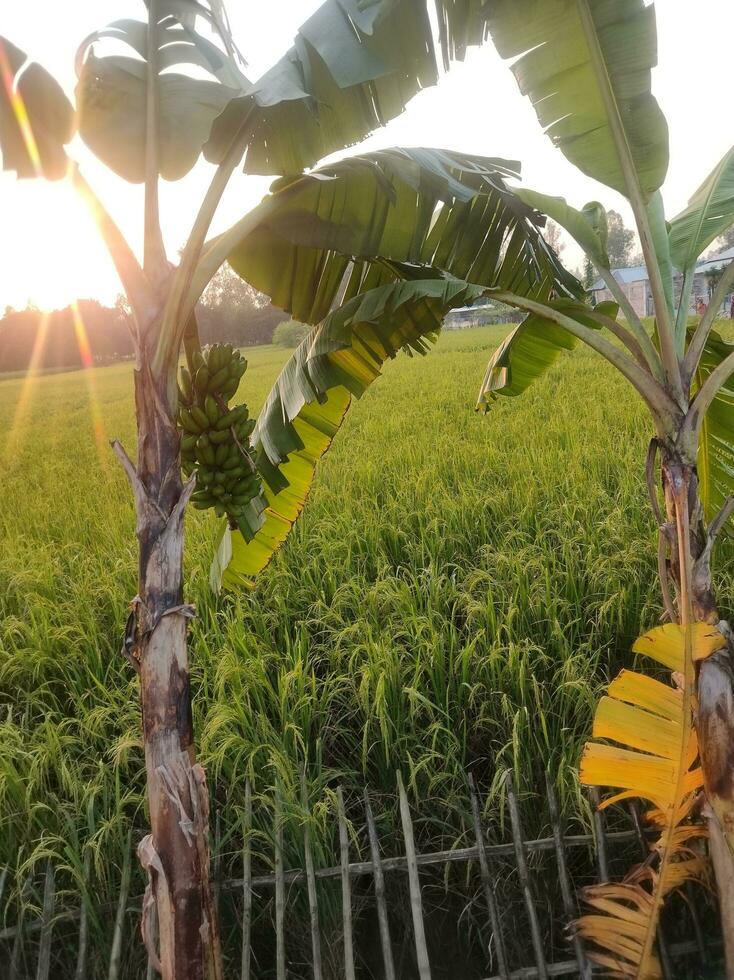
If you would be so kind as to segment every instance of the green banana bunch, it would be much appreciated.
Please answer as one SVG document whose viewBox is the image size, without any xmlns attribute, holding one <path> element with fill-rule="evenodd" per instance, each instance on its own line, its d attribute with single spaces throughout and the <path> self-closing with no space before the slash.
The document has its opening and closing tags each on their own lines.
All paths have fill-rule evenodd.
<svg viewBox="0 0 734 980">
<path fill-rule="evenodd" d="M 181 437 L 182 470 L 187 476 L 196 471 L 197 485 L 191 499 L 194 506 L 200 509 L 213 508 L 218 517 L 227 516 L 231 528 L 238 528 L 247 504 L 260 493 L 262 486 L 250 440 L 255 424 L 245 404 L 230 408 L 228 402 L 235 394 L 247 367 L 247 361 L 230 345 L 215 344 L 194 353 L 189 368 L 183 366 L 180 372 L 178 421 Z"/>
</svg>

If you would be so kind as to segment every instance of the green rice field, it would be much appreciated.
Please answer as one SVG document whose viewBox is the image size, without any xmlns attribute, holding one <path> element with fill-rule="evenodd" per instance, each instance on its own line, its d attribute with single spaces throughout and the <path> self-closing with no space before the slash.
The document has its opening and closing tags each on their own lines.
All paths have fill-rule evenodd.
<svg viewBox="0 0 734 980">
<path fill-rule="evenodd" d="M 427 358 L 400 356 L 352 410 L 320 469 L 304 516 L 253 592 L 216 599 L 207 590 L 216 520 L 193 510 L 186 519 L 188 596 L 198 613 L 191 632 L 192 681 L 198 749 L 225 832 L 220 852 L 235 870 L 247 778 L 255 791 L 256 860 L 268 865 L 272 835 L 271 789 L 277 779 L 285 801 L 286 868 L 302 865 L 299 773 L 305 764 L 314 802 L 314 841 L 325 860 L 333 849 L 336 782 L 357 802 L 365 784 L 382 802 L 380 824 L 387 846 L 399 823 L 394 799 L 396 770 L 401 769 L 416 815 L 419 846 L 435 850 L 463 844 L 468 825 L 460 805 L 471 770 L 482 792 L 489 832 L 503 839 L 503 780 L 510 771 L 522 795 L 527 833 L 543 833 L 545 816 L 533 803 L 549 769 L 568 820 L 586 825 L 589 810 L 577 786 L 576 766 L 602 686 L 621 665 L 633 663 L 629 645 L 660 614 L 655 579 L 655 529 L 644 490 L 643 463 L 650 434 L 644 410 L 624 381 L 595 356 L 582 350 L 566 358 L 520 399 L 500 399 L 486 418 L 474 412 L 475 397 L 489 356 L 507 328 L 491 327 L 446 334 Z M 61 869 L 59 888 L 75 889 L 88 853 L 98 896 L 112 902 L 129 831 L 136 840 L 145 830 L 144 775 L 136 676 L 119 651 L 128 603 L 136 593 L 136 545 L 131 494 L 107 441 L 115 436 L 134 451 L 132 364 L 0 382 L 0 860 L 18 881 L 50 855 Z M 254 348 L 241 393 L 255 408 L 261 403 L 289 351 Z M 730 606 L 733 552 L 728 545 L 719 556 L 722 607 Z M 470 906 L 473 884 L 457 879 L 445 885 L 460 907 Z M 323 922 L 338 912 L 339 895 L 324 889 Z M 111 925 L 102 916 L 93 927 L 106 936 Z"/>
</svg>

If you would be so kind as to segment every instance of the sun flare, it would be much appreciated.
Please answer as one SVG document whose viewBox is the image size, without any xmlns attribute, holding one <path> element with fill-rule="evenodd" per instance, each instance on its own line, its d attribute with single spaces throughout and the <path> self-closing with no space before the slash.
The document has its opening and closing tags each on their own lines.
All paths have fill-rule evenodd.
<svg viewBox="0 0 734 980">
<path fill-rule="evenodd" d="M 0 262 L 7 267 L 16 267 L 19 254 L 27 256 L 25 274 L 16 281 L 6 283 L 7 302 L 20 309 L 28 302 L 42 310 L 51 310 L 64 307 L 76 299 L 92 297 L 112 300 L 120 288 L 114 269 L 85 206 L 68 179 L 52 183 L 21 180 L 13 184 L 11 201 L 8 186 L 2 189 L 2 195 L 14 212 L 23 215 L 23 221 L 13 222 L 13 236 L 5 236 L 0 246 Z"/>
</svg>

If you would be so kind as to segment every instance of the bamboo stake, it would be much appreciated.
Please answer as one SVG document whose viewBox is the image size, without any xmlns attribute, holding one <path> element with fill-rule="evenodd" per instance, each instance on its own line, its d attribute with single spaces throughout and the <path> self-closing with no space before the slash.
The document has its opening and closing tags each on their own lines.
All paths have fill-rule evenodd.
<svg viewBox="0 0 734 980">
<path fill-rule="evenodd" d="M 508 974 L 507 959 L 498 911 L 490 877 L 484 835 L 482 828 L 480 808 L 473 773 L 468 776 L 470 789 L 475 838 L 477 846 L 481 878 L 488 911 L 490 930 L 494 940 L 499 975 L 503 980 L 507 980 Z"/>
<path fill-rule="evenodd" d="M 506 786 L 510 815 L 511 828 L 515 850 L 515 856 L 521 886 L 530 924 L 532 942 L 538 975 L 542 980 L 546 980 L 548 973 L 544 955 L 542 937 L 537 913 L 532 893 L 523 839 L 521 822 L 518 804 L 514 791 L 512 780 L 508 773 Z"/>
<path fill-rule="evenodd" d="M 478 860 L 478 847 L 474 844 L 468 847 L 436 852 L 416 853 L 417 867 L 425 867 L 465 862 L 469 860 Z M 596 837 L 590 833 L 564 836 L 565 848 L 595 847 Z M 554 851 L 555 845 L 553 837 L 525 841 L 525 849 L 527 853 Z M 407 870 L 408 863 L 405 855 L 382 858 L 382 872 L 403 871 Z M 489 859 L 515 856 L 514 843 L 484 846 Z M 636 833 L 631 830 L 613 831 L 605 833 L 606 842 L 614 844 L 636 840 Z M 349 863 L 350 877 L 369 876 L 373 871 L 371 860 Z M 341 878 L 341 865 L 331 867 L 315 869 L 316 881 Z M 291 869 L 284 872 L 284 883 L 297 884 L 306 882 L 305 870 Z M 275 875 L 271 873 L 251 877 L 254 888 L 275 886 Z M 223 888 L 230 890 L 243 888 L 242 877 L 223 881 Z M 15 928 L 0 929 L 0 940 L 11 938 L 15 933 Z M 57 918 L 73 918 L 79 913 L 70 913 Z M 34 929 L 33 924 L 29 924 L 28 929 Z"/>
<path fill-rule="evenodd" d="M 593 807 L 594 836 L 595 838 L 596 852 L 600 883 L 604 884 L 610 881 L 607 853 L 604 820 L 602 812 L 599 808 L 600 804 L 600 797 L 598 789 L 594 786 L 589 793 Z"/>
<path fill-rule="evenodd" d="M 395 971 L 385 894 L 385 887 L 383 870 L 376 827 L 366 787 L 364 793 L 365 808 L 370 846 L 375 894 L 385 975 L 385 980 L 395 980 Z"/>
<path fill-rule="evenodd" d="M 561 824 L 555 791 L 549 772 L 546 770 L 546 788 L 551 822 L 555 843 L 556 857 L 562 898 L 566 920 L 570 922 L 575 916 L 577 911 L 573 896 L 573 891 L 567 865 Z M 591 977 L 591 969 L 585 958 L 580 937 L 573 933 L 573 946 L 580 977 L 584 980 Z"/>
<path fill-rule="evenodd" d="M 48 980 L 50 970 L 51 948 L 53 932 L 53 918 L 55 903 L 55 875 L 52 862 L 49 858 L 47 861 L 44 885 L 40 946 L 36 974 L 36 980 Z"/>
<path fill-rule="evenodd" d="M 421 892 L 415 848 L 412 822 L 407 798 L 404 787 L 401 772 L 396 773 L 398 787 L 402 827 L 405 842 L 408 873 L 417 963 L 420 980 L 431 980 L 431 973 L 424 927 Z"/>
<path fill-rule="evenodd" d="M 252 911 L 252 884 L 251 861 L 251 847 L 250 840 L 252 820 L 252 809 L 251 786 L 249 779 L 245 783 L 245 822 L 243 838 L 243 880 L 242 884 L 243 892 L 241 967 L 241 980 L 250 980 L 251 933 Z"/>
<path fill-rule="evenodd" d="M 709 963 L 702 927 L 698 911 L 692 882 L 688 881 L 684 887 L 684 896 L 691 915 L 695 935 L 695 939 L 697 950 L 701 960 L 701 965 L 706 967 Z"/>
<path fill-rule="evenodd" d="M 86 961 L 89 931 L 88 912 L 89 885 L 91 878 L 91 851 L 87 850 L 84 856 L 84 867 L 80 909 L 80 921 L 77 960 L 75 972 L 75 980 L 85 980 L 86 972 Z"/>
<path fill-rule="evenodd" d="M 279 782 L 276 782 L 275 791 L 275 902 L 276 924 L 276 960 L 277 980 L 286 980 L 286 958 L 284 928 L 285 902 L 285 891 L 283 857 L 283 826 L 280 790 Z"/>
<path fill-rule="evenodd" d="M 131 870 L 132 840 L 132 830 L 129 830 L 127 837 L 120 887 L 108 973 L 108 980 L 118 980 L 122 955 L 122 944 L 124 928 L 124 923 L 130 882 Z"/>
<path fill-rule="evenodd" d="M 304 846 L 309 909 L 314 980 L 322 980 L 322 966 L 319 925 L 318 899 L 311 842 L 310 817 L 305 769 L 301 773 L 301 799 L 303 808 L 305 812 L 304 835 Z"/>
<path fill-rule="evenodd" d="M 349 841 L 346 821 L 342 787 L 337 787 L 337 801 L 340 849 L 343 923 L 345 970 L 346 980 L 355 980 L 355 974 L 351 910 L 351 888 L 349 870 Z"/>
</svg>

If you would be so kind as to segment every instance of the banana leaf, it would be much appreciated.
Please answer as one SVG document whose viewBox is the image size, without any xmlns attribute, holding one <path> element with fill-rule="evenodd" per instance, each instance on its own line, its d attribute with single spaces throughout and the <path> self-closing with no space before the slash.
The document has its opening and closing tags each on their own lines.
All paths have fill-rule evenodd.
<svg viewBox="0 0 734 980">
<path fill-rule="evenodd" d="M 497 395 L 516 396 L 521 394 L 536 380 L 552 367 L 563 352 L 573 350 L 579 341 L 561 326 L 536 314 L 529 314 L 504 340 L 491 357 L 479 394 L 477 410 L 487 410 Z M 600 329 L 601 325 L 590 315 L 595 312 L 615 319 L 618 313 L 618 305 L 612 302 L 600 303 L 593 309 L 583 303 L 561 299 L 546 304 L 592 329 Z"/>
<path fill-rule="evenodd" d="M 242 535 L 223 526 L 211 572 L 211 584 L 214 589 L 251 586 L 287 536 L 303 508 L 312 483 L 317 461 L 331 444 L 344 419 L 353 395 L 358 397 L 379 377 L 383 364 L 402 349 L 424 354 L 438 335 L 444 314 L 454 307 L 472 303 L 484 293 L 483 287 L 454 279 L 441 278 L 390 282 L 351 299 L 314 328 L 287 362 L 259 416 L 252 443 L 258 448 L 258 467 L 266 483 L 267 508 L 263 525 L 249 542 Z"/>
<path fill-rule="evenodd" d="M 554 294 L 580 295 L 581 285 L 566 271 L 543 239 L 541 229 L 544 220 L 506 185 L 505 178 L 518 175 L 518 163 L 433 149 L 413 148 L 385 150 L 349 158 L 302 176 L 278 180 L 260 207 L 259 223 L 230 251 L 229 262 L 240 276 L 302 322 L 318 324 L 334 306 L 349 272 L 347 298 L 400 277 L 399 262 L 430 267 L 466 281 L 504 289 L 543 300 Z"/>
<path fill-rule="evenodd" d="M 547 135 L 569 160 L 584 173 L 629 197 L 638 195 L 646 202 L 663 183 L 669 162 L 667 121 L 651 91 L 651 69 L 657 64 L 657 45 L 654 7 L 639 0 L 494 0 L 486 5 L 489 30 L 501 57 L 514 60 L 511 67 L 522 93 L 528 96 Z"/>
</svg>

